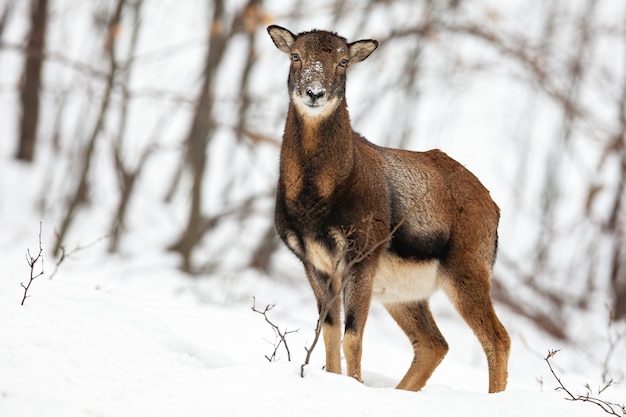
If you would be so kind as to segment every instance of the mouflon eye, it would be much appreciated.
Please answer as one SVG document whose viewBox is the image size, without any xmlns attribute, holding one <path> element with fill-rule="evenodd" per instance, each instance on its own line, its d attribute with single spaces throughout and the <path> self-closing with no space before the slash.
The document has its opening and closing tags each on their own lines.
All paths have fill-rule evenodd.
<svg viewBox="0 0 626 417">
<path fill-rule="evenodd" d="M 349 61 L 348 59 L 344 59 L 339 62 L 339 64 L 340 66 L 345 67 L 348 65 Z"/>
<path fill-rule="evenodd" d="M 292 61 L 296 62 L 300 61 L 300 58 L 298 54 L 294 53 L 292 53 L 291 56 Z"/>
</svg>

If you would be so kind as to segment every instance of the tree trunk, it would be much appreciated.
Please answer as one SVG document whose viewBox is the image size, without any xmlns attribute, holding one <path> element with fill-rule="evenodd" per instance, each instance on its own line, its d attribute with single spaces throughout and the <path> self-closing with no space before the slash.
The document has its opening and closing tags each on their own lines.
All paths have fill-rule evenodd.
<svg viewBox="0 0 626 417">
<path fill-rule="evenodd" d="M 39 117 L 39 97 L 41 86 L 41 77 L 47 20 L 48 0 L 34 0 L 31 5 L 31 30 L 26 49 L 26 61 L 20 98 L 22 107 L 22 113 L 20 123 L 20 134 L 16 156 L 17 159 L 31 162 L 34 157 L 37 129 Z"/>
<path fill-rule="evenodd" d="M 114 83 L 118 69 L 117 63 L 115 57 L 115 46 L 116 36 L 121 19 L 122 12 L 126 0 L 118 0 L 114 14 L 109 23 L 109 30 L 105 48 L 108 54 L 110 68 L 107 77 L 105 90 L 101 104 L 99 114 L 92 132 L 88 140 L 84 151 L 81 168 L 79 174 L 79 181 L 70 200 L 63 220 L 57 234 L 57 239 L 53 251 L 54 256 L 58 256 L 63 246 L 63 242 L 68 231 L 74 219 L 76 211 L 87 194 L 89 182 L 88 182 L 96 141 L 104 125 L 106 116 L 108 111 L 114 86 Z"/>
<path fill-rule="evenodd" d="M 135 188 L 136 181 L 141 173 L 146 162 L 154 147 L 150 144 L 145 148 L 135 169 L 129 168 L 124 161 L 123 154 L 124 142 L 131 98 L 130 94 L 123 94 L 121 98 L 119 127 L 117 139 L 113 149 L 113 159 L 119 183 L 120 193 L 117 209 L 110 227 L 108 252 L 113 253 L 118 251 L 122 234 L 125 228 L 125 221 L 133 192 Z M 128 89 L 133 68 L 133 58 L 136 53 L 140 30 L 142 24 L 141 13 L 143 5 L 143 0 L 138 0 L 130 5 L 133 15 L 133 24 L 130 45 L 127 53 L 125 69 L 120 76 L 122 85 Z"/>
<path fill-rule="evenodd" d="M 228 35 L 224 20 L 224 2 L 220 0 L 214 3 L 213 15 L 210 23 L 211 27 L 211 34 L 205 61 L 203 76 L 203 82 L 196 106 L 193 120 L 186 140 L 187 148 L 187 162 L 193 174 L 190 208 L 187 225 L 178 241 L 169 248 L 178 252 L 182 255 L 182 269 L 187 272 L 192 272 L 191 258 L 193 249 L 202 236 L 201 228 L 202 216 L 201 212 L 204 174 L 206 170 L 208 144 L 215 128 L 215 124 L 212 118 L 213 100 L 211 92 L 211 87 L 227 44 Z"/>
</svg>

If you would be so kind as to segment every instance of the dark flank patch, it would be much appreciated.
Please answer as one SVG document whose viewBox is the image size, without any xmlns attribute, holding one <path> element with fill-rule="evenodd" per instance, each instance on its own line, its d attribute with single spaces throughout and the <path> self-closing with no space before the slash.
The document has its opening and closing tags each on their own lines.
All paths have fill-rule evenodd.
<svg viewBox="0 0 626 417">
<path fill-rule="evenodd" d="M 449 247 L 449 236 L 442 231 L 433 231 L 428 233 L 412 234 L 409 232 L 407 227 L 400 227 L 400 229 L 394 234 L 390 244 L 389 251 L 394 253 L 402 258 L 420 261 L 434 259 L 444 260 L 447 254 Z"/>
<path fill-rule="evenodd" d="M 389 186 L 391 193 L 391 228 L 395 227 L 401 221 L 406 220 L 407 222 L 403 224 L 394 233 L 388 250 L 401 258 L 419 261 L 438 259 L 442 261 L 446 259 L 450 244 L 450 236 L 448 232 L 436 229 L 415 232 L 415 230 L 423 229 L 423 225 L 411 227 L 410 220 L 404 218 L 407 209 L 400 201 L 399 192 L 392 182 Z"/>
</svg>

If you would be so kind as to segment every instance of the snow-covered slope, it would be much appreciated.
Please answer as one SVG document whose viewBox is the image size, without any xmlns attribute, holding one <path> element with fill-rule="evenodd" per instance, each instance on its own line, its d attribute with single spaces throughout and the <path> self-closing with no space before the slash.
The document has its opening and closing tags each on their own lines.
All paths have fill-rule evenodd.
<svg viewBox="0 0 626 417">
<path fill-rule="evenodd" d="M 446 337 L 450 340 L 451 351 L 425 389 L 420 393 L 403 392 L 392 389 L 408 365 L 410 348 L 381 309 L 374 308 L 368 324 L 364 358 L 364 385 L 348 377 L 329 374 L 320 369 L 324 358 L 319 347 L 303 378 L 299 374 L 305 346 L 313 338 L 314 304 L 308 291 L 272 282 L 265 277 L 249 273 L 232 279 L 218 278 L 196 283 L 175 270 L 175 259 L 151 260 L 147 257 L 139 260 L 108 260 L 105 266 L 92 261 L 63 265 L 52 280 L 44 276 L 34 281 L 24 306 L 20 305 L 23 290 L 19 284 L 27 278 L 28 267 L 23 261 L 23 275 L 0 274 L 0 416 L 34 416 L 228 416 L 261 415 L 284 416 L 382 415 L 407 416 L 600 416 L 605 413 L 594 405 L 564 401 L 562 393 L 555 391 L 542 358 L 523 345 L 522 334 L 539 349 L 559 346 L 542 346 L 541 335 L 533 334 L 530 327 L 507 317 L 514 340 L 509 391 L 493 395 L 486 394 L 486 370 L 480 349 L 469 331 L 441 297 L 435 300 L 435 313 Z M 262 317 L 251 311 L 251 296 L 257 296 L 257 304 L 277 302 L 269 317 L 283 329 L 300 331 L 286 336 L 293 360 L 288 362 L 282 346 L 278 351 L 278 362 L 270 363 L 263 357 L 273 351 L 273 333 Z M 577 390 L 585 377 L 569 374 L 565 368 L 557 367 Z M 610 388 L 605 397 L 616 401 L 625 397 L 624 387 Z M 21 269 L 14 261 L 12 270 Z"/>
</svg>

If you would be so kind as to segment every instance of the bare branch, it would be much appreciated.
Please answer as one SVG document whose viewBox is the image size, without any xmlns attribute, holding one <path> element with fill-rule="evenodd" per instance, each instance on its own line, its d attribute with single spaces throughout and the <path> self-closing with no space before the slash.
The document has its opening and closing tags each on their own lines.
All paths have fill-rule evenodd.
<svg viewBox="0 0 626 417">
<path fill-rule="evenodd" d="M 39 227 L 39 233 L 38 237 L 39 241 L 39 251 L 35 257 L 32 256 L 29 249 L 27 249 L 26 258 L 28 264 L 30 269 L 30 274 L 29 281 L 26 285 L 23 283 L 19 283 L 24 290 L 23 297 L 21 301 L 21 305 L 24 305 L 26 298 L 31 297 L 27 294 L 33 281 L 44 274 L 44 262 L 42 244 L 42 222 L 40 222 Z M 39 273 L 35 274 L 34 270 L 37 263 L 41 258 L 41 269 Z"/>
<path fill-rule="evenodd" d="M 284 346 L 287 356 L 288 361 L 291 361 L 291 356 L 289 348 L 286 339 L 287 335 L 298 332 L 298 330 L 287 330 L 281 331 L 279 327 L 270 320 L 268 316 L 268 312 L 272 310 L 277 304 L 267 304 L 263 310 L 258 310 L 256 307 L 256 300 L 253 296 L 253 304 L 251 308 L 253 312 L 257 313 L 263 316 L 265 320 L 271 327 L 275 335 L 275 339 L 273 343 L 274 350 L 270 356 L 266 355 L 265 354 L 265 358 L 270 362 L 276 361 L 277 352 L 281 345 Z"/>
<path fill-rule="evenodd" d="M 560 350 L 549 350 L 547 355 L 544 359 L 548 365 L 550 371 L 558 383 L 560 385 L 555 389 L 558 391 L 564 391 L 567 395 L 566 400 L 571 401 L 577 401 L 588 402 L 599 406 L 602 410 L 611 415 L 622 417 L 626 417 L 626 405 L 614 403 L 602 400 L 596 397 L 591 396 L 592 394 L 589 384 L 585 384 L 588 391 L 586 395 L 575 395 L 569 390 L 565 386 L 554 370 L 550 361 Z M 613 380 L 610 380 L 604 387 L 599 390 L 598 394 L 602 393 L 606 389 L 613 384 Z"/>
<path fill-rule="evenodd" d="M 70 257 L 76 253 L 86 249 L 88 249 L 95 245 L 101 241 L 109 237 L 107 234 L 103 236 L 98 238 L 91 242 L 84 245 L 77 245 L 72 249 L 68 251 L 63 243 L 59 243 L 59 248 L 60 254 L 53 271 L 50 275 L 48 279 L 51 280 L 57 273 L 61 265 L 66 259 Z M 60 237 L 58 232 L 54 232 L 58 240 Z"/>
</svg>

